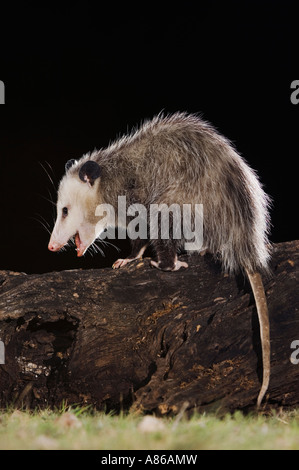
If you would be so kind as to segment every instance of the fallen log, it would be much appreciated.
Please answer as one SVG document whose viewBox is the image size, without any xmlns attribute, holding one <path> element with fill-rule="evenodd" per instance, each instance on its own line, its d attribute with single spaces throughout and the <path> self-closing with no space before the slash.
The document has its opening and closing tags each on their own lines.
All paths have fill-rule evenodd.
<svg viewBox="0 0 299 470">
<path fill-rule="evenodd" d="M 258 320 L 252 292 L 243 275 L 230 277 L 223 274 L 210 255 L 188 257 L 189 269 L 169 273 L 150 268 L 148 259 L 137 261 L 119 270 L 109 268 L 89 270 L 75 270 L 33 275 L 0 270 L 0 336 L 5 352 L 5 363 L 0 366 L 0 408 L 11 404 L 30 407 L 60 406 L 61 402 L 92 405 L 99 409 L 110 410 L 129 409 L 162 415 L 176 414 L 185 408 L 188 412 L 216 410 L 229 411 L 254 407 L 261 383 L 262 367 Z M 291 360 L 291 355 L 296 358 L 296 350 L 292 349 L 292 343 L 299 338 L 298 291 L 296 276 L 299 241 L 275 244 L 272 262 L 272 275 L 264 280 L 270 315 L 271 329 L 271 380 L 264 407 L 295 406 L 299 404 L 299 364 Z"/>
</svg>

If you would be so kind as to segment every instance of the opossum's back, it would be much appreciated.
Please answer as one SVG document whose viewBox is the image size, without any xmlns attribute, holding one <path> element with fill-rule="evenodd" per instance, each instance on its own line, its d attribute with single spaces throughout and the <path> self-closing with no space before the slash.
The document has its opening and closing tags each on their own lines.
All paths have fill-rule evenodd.
<svg viewBox="0 0 299 470">
<path fill-rule="evenodd" d="M 133 170 L 149 185 L 153 187 L 162 185 L 165 190 L 164 197 L 173 193 L 174 202 L 179 202 L 182 195 L 187 198 L 186 204 L 191 197 L 192 202 L 206 202 L 210 199 L 217 200 L 217 196 L 223 190 L 233 186 L 232 182 L 238 183 L 245 179 L 241 169 L 241 158 L 234 150 L 229 141 L 217 133 L 211 126 L 195 116 L 177 115 L 155 121 L 151 125 L 149 124 L 132 139 L 132 143 L 124 151 L 125 158 L 131 162 Z M 154 179 L 155 185 L 151 184 Z"/>
<path fill-rule="evenodd" d="M 269 198 L 264 192 L 254 172 L 237 153 L 227 139 L 218 134 L 210 125 L 193 116 L 192 117 L 176 115 L 173 119 L 165 119 L 152 125 L 145 158 L 139 168 L 143 176 L 143 184 L 149 188 L 151 202 L 164 203 L 192 204 L 201 203 L 204 209 L 204 243 L 212 252 L 221 254 L 225 270 L 235 270 L 240 266 L 252 272 L 266 266 L 269 255 L 267 233 L 269 229 L 269 216 L 268 212 Z"/>
</svg>

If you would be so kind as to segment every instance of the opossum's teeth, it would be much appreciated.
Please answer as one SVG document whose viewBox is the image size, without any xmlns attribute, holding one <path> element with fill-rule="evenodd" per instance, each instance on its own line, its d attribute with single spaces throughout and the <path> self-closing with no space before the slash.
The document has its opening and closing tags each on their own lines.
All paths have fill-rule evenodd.
<svg viewBox="0 0 299 470">
<path fill-rule="evenodd" d="M 77 249 L 76 247 L 77 252 L 77 256 L 80 257 L 84 254 L 85 249 L 82 243 L 78 231 L 75 236 L 75 242 Z"/>
</svg>

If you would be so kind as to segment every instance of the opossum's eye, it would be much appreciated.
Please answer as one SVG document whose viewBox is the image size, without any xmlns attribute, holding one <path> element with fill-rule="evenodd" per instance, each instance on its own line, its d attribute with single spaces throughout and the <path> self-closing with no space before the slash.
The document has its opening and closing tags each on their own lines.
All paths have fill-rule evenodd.
<svg viewBox="0 0 299 470">
<path fill-rule="evenodd" d="M 63 207 L 62 212 L 62 217 L 65 218 L 68 214 L 68 208 L 67 207 Z"/>
</svg>

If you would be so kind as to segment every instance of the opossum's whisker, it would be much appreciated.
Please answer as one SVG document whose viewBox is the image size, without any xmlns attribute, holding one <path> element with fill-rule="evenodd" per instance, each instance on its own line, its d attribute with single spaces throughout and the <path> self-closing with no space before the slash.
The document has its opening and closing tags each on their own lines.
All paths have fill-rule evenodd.
<svg viewBox="0 0 299 470">
<path fill-rule="evenodd" d="M 49 223 L 41 214 L 37 213 L 35 213 L 35 216 L 40 217 L 40 219 L 44 222 L 46 226 L 50 228 L 50 224 Z"/>
<path fill-rule="evenodd" d="M 48 202 L 49 202 L 54 206 L 56 206 L 56 203 L 52 200 L 44 196 L 45 195 L 38 194 L 38 196 L 44 199 Z"/>
<path fill-rule="evenodd" d="M 75 236 L 73 236 L 73 238 L 72 236 L 64 246 L 63 248 L 66 250 L 68 249 L 66 248 L 71 248 L 76 245 L 75 242 Z"/>
<path fill-rule="evenodd" d="M 93 258 L 93 255 L 92 248 L 93 250 L 92 245 L 90 245 L 86 251 L 85 254 L 87 254 L 87 253 L 91 255 Z"/>
<path fill-rule="evenodd" d="M 51 165 L 48 161 L 45 161 L 45 163 L 48 167 L 52 174 L 54 179 L 56 180 L 56 183 L 58 183 L 58 180 Z"/>
<path fill-rule="evenodd" d="M 47 188 L 47 189 L 49 196 L 50 201 L 55 207 L 56 205 L 56 203 L 53 199 L 52 193 L 51 192 L 49 188 Z"/>
<path fill-rule="evenodd" d="M 48 233 L 49 234 L 51 235 L 51 232 L 49 228 L 49 224 L 45 221 L 47 223 L 48 227 L 46 225 L 43 221 L 39 220 L 38 218 L 33 216 L 29 216 L 29 219 L 30 217 L 33 221 L 34 220 L 42 225 Z"/>
<path fill-rule="evenodd" d="M 114 248 L 119 252 L 122 250 L 119 247 L 112 243 L 107 241 L 108 240 L 98 239 L 97 240 L 97 241 L 106 246 L 110 246 Z"/>
<path fill-rule="evenodd" d="M 90 253 L 93 257 L 93 253 L 97 253 L 98 252 L 97 248 L 95 244 L 92 244 L 90 247 Z"/>
<path fill-rule="evenodd" d="M 102 254 L 103 257 L 105 257 L 105 253 L 103 249 L 101 247 L 100 245 L 101 245 L 104 245 L 101 240 L 97 240 L 94 242 L 94 246 L 97 252 Z M 99 246 L 99 244 L 95 243 L 97 242 L 101 243 L 100 244 Z"/>
<path fill-rule="evenodd" d="M 38 196 L 42 198 L 48 202 L 54 207 L 52 208 L 56 207 L 56 203 L 53 200 L 53 196 L 50 189 L 48 188 L 46 188 L 48 193 L 49 198 L 41 194 L 38 194 Z M 56 194 L 58 184 L 59 183 L 55 184 L 49 172 L 41 162 L 39 162 L 40 165 L 46 174 L 52 185 L 55 192 Z M 46 164 L 47 164 L 55 179 L 56 179 L 55 175 L 51 166 L 46 160 L 45 163 Z M 54 210 L 52 215 L 53 217 L 53 221 L 55 225 L 55 220 L 56 214 Z"/>
<path fill-rule="evenodd" d="M 56 192 L 57 188 L 54 183 L 52 178 L 47 170 L 44 165 L 40 162 L 38 162 L 45 172 L 49 179 L 52 185 Z M 52 171 L 53 173 L 53 171 L 50 165 L 48 163 L 48 167 L 49 165 Z"/>
<path fill-rule="evenodd" d="M 75 245 L 75 236 L 74 236 L 69 239 L 67 244 L 70 246 Z"/>
<path fill-rule="evenodd" d="M 105 254 L 104 251 L 96 244 L 94 243 L 92 243 L 89 248 L 88 250 L 91 249 L 95 254 L 100 253 L 104 258 Z M 90 253 L 92 253 L 91 250 Z"/>
</svg>

